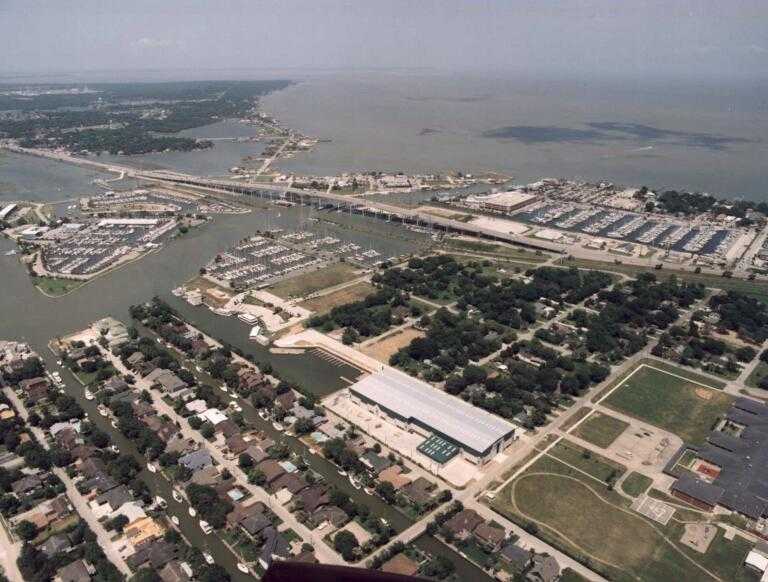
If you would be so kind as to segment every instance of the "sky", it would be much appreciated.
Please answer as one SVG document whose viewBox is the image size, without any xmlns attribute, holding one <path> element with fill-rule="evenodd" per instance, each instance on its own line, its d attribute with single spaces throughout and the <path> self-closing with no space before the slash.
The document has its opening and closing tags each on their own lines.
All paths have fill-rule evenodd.
<svg viewBox="0 0 768 582">
<path fill-rule="evenodd" d="M 82 73 L 92 71 L 188 70 L 201 72 L 228 69 L 320 71 L 374 69 L 421 69 L 448 72 L 530 73 L 536 75 L 578 75 L 716 79 L 730 77 L 751 79 L 768 78 L 768 3 L 764 0 L 395 0 L 75 0 L 0 0 L 0 74 Z"/>
</svg>

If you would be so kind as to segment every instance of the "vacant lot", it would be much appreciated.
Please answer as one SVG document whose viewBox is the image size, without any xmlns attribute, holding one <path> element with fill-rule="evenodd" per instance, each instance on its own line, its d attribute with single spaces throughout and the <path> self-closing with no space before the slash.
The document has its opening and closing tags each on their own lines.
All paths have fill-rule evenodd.
<svg viewBox="0 0 768 582">
<path fill-rule="evenodd" d="M 412 328 L 408 328 L 390 335 L 381 340 L 361 348 L 362 352 L 384 363 L 388 363 L 391 355 L 395 353 L 401 348 L 409 345 L 412 340 L 420 337 L 424 337 L 424 333 Z"/>
<path fill-rule="evenodd" d="M 299 298 L 310 294 L 352 280 L 356 275 L 356 268 L 346 263 L 337 263 L 317 270 L 305 273 L 280 281 L 269 288 L 269 292 L 284 299 Z"/>
<path fill-rule="evenodd" d="M 329 311 L 333 308 L 341 305 L 361 300 L 375 291 L 375 287 L 367 282 L 361 282 L 343 288 L 333 292 L 301 302 L 299 306 L 319 314 Z"/>
<path fill-rule="evenodd" d="M 718 418 L 726 412 L 733 400 L 731 396 L 689 380 L 643 365 L 606 399 L 603 404 L 671 432 L 679 436 L 686 442 L 693 444 L 703 443 Z"/>
<path fill-rule="evenodd" d="M 632 472 L 624 480 L 621 485 L 622 490 L 627 494 L 633 497 L 637 497 L 646 492 L 653 482 L 650 478 L 640 473 Z"/>
<path fill-rule="evenodd" d="M 626 422 L 611 416 L 596 412 L 580 425 L 578 427 L 573 434 L 601 448 L 608 448 L 630 425 Z"/>
<path fill-rule="evenodd" d="M 747 378 L 745 382 L 747 386 L 758 388 L 762 379 L 768 376 L 768 364 L 767 364 L 761 360 Z"/>
</svg>

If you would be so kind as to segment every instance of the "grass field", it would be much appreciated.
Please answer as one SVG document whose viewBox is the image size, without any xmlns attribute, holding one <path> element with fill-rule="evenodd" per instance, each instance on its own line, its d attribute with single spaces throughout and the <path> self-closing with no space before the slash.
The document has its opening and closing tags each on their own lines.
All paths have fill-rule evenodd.
<svg viewBox="0 0 768 582">
<path fill-rule="evenodd" d="M 633 497 L 637 497 L 646 492 L 653 482 L 652 479 L 640 473 L 632 472 L 625 479 L 621 484 L 621 489 L 627 494 Z"/>
<path fill-rule="evenodd" d="M 576 411 L 570 418 L 563 422 L 560 428 L 563 432 L 567 432 L 570 428 L 580 420 L 587 416 L 593 409 L 587 406 L 583 406 Z"/>
<path fill-rule="evenodd" d="M 558 582 L 587 582 L 587 579 L 582 576 L 573 570 L 569 568 L 565 568 L 561 573 L 560 577 L 558 578 Z"/>
<path fill-rule="evenodd" d="M 79 281 L 48 277 L 33 277 L 32 280 L 34 286 L 36 287 L 46 295 L 56 297 L 64 295 L 76 289 L 85 284 L 85 281 Z"/>
<path fill-rule="evenodd" d="M 733 397 L 724 393 L 646 366 L 642 366 L 604 401 L 605 405 L 680 436 L 686 442 L 692 444 L 703 443 L 718 418 L 725 413 L 733 401 Z"/>
<path fill-rule="evenodd" d="M 609 479 L 617 480 L 626 471 L 625 467 L 613 461 L 595 453 L 589 451 L 565 439 L 559 442 L 550 450 L 548 454 L 587 474 L 604 483 L 608 483 Z"/>
<path fill-rule="evenodd" d="M 653 524 L 628 508 L 629 502 L 615 491 L 611 491 L 551 458 L 543 457 L 518 478 L 503 488 L 492 502 L 493 509 L 522 525 L 534 522 L 538 525 L 538 536 L 576 558 L 588 560 L 591 568 L 610 579 L 618 581 L 711 580 L 715 579 L 686 558 L 690 556 L 697 564 L 701 564 L 723 580 L 748 581 L 749 575 L 742 565 L 745 550 L 750 545 L 744 540 L 729 542 L 719 537 L 704 555 L 687 550 L 678 543 L 681 524 L 672 521 L 667 528 Z M 663 535 L 667 535 L 674 545 L 665 542 Z"/>
<path fill-rule="evenodd" d="M 367 282 L 360 282 L 330 293 L 301 302 L 299 306 L 317 313 L 324 313 L 337 306 L 361 300 L 375 291 L 375 287 Z"/>
<path fill-rule="evenodd" d="M 768 283 L 761 281 L 750 281 L 742 279 L 722 277 L 718 275 L 700 274 L 685 271 L 662 269 L 662 270 L 634 265 L 618 264 L 600 261 L 582 259 L 564 260 L 561 265 L 609 271 L 635 276 L 640 273 L 649 272 L 654 274 L 661 279 L 673 275 L 680 279 L 692 282 L 701 283 L 708 287 L 726 290 L 738 291 L 768 303 Z"/>
<path fill-rule="evenodd" d="M 523 261 L 536 263 L 545 261 L 551 257 L 547 253 L 537 254 L 535 250 L 530 250 L 520 247 L 512 247 L 479 241 L 452 238 L 446 241 L 446 247 L 449 249 L 459 250 L 513 259 L 519 259 Z"/>
<path fill-rule="evenodd" d="M 551 459 L 540 459 L 522 475 L 503 489 L 493 502 L 494 508 L 506 515 L 534 521 L 539 525 L 539 533 L 572 555 L 587 557 L 597 570 L 613 580 L 699 580 L 707 577 L 698 578 L 684 558 L 664 543 L 661 535 L 643 518 L 626 509 L 626 501 L 615 492 L 608 490 Z"/>
<path fill-rule="evenodd" d="M 629 427 L 629 423 L 608 415 L 597 412 L 577 427 L 573 434 L 601 448 L 607 448 Z"/>
<path fill-rule="evenodd" d="M 745 384 L 750 387 L 758 388 L 760 381 L 768 375 L 768 364 L 767 364 L 761 360 L 747 378 Z"/>
<path fill-rule="evenodd" d="M 283 299 L 298 298 L 352 280 L 356 275 L 356 268 L 347 263 L 337 263 L 314 271 L 304 273 L 278 282 L 267 289 L 271 293 Z"/>
</svg>

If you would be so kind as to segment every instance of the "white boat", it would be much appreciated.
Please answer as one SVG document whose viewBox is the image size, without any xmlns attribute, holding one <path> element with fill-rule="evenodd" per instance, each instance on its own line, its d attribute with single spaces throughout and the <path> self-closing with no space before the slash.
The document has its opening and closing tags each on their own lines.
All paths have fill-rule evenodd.
<svg viewBox="0 0 768 582">
<path fill-rule="evenodd" d="M 180 503 L 184 500 L 183 499 L 180 493 L 175 489 L 172 492 L 172 496 L 175 501 L 179 503 Z"/>
<path fill-rule="evenodd" d="M 266 420 L 270 419 L 269 418 L 269 416 L 266 410 L 264 409 L 262 409 L 258 411 L 258 415 L 261 419 Z"/>
<path fill-rule="evenodd" d="M 99 405 L 98 405 L 97 409 L 100 415 L 105 417 L 108 416 L 109 412 L 108 408 L 102 404 L 101 404 Z"/>
<path fill-rule="evenodd" d="M 368 487 L 364 487 L 364 492 L 369 495 L 374 495 L 375 491 L 373 488 Z"/>
<path fill-rule="evenodd" d="M 63 365 L 62 364 L 62 360 L 57 360 L 56 363 L 59 366 Z"/>
<path fill-rule="evenodd" d="M 200 527 L 202 530 L 206 535 L 210 534 L 213 530 L 213 529 L 208 522 L 204 520 L 200 520 L 199 523 Z"/>
<path fill-rule="evenodd" d="M 167 508 L 167 504 L 166 500 L 162 497 L 161 496 L 157 496 L 155 500 L 158 506 L 164 509 Z"/>
<path fill-rule="evenodd" d="M 91 401 L 94 399 L 94 395 L 87 389 L 85 389 L 84 394 L 86 400 Z"/>
<path fill-rule="evenodd" d="M 118 424 L 116 420 L 112 420 L 110 424 L 111 424 L 112 427 L 116 429 L 118 428 Z"/>
<path fill-rule="evenodd" d="M 197 514 L 196 510 L 194 508 L 190 507 L 188 511 L 188 512 L 191 517 L 195 517 Z"/>
<path fill-rule="evenodd" d="M 347 476 L 347 472 L 344 470 L 340 468 L 337 471 L 337 473 L 341 476 Z"/>
<path fill-rule="evenodd" d="M 362 486 L 354 477 L 350 476 L 349 479 L 351 486 L 357 490 L 361 489 Z"/>
<path fill-rule="evenodd" d="M 170 517 L 171 521 L 174 525 L 178 526 L 180 522 L 177 516 L 173 515 Z"/>
<path fill-rule="evenodd" d="M 227 387 L 223 384 L 220 386 L 220 390 L 226 393 L 228 392 L 228 391 Z"/>
<path fill-rule="evenodd" d="M 238 570 L 243 573 L 247 574 L 250 573 L 248 568 L 245 564 L 238 562 L 237 565 Z"/>
<path fill-rule="evenodd" d="M 157 471 L 157 467 L 151 463 L 147 463 L 147 470 L 152 473 L 156 473 Z"/>
<path fill-rule="evenodd" d="M 110 448 L 115 454 L 119 454 L 120 450 L 118 446 L 114 444 L 110 446 Z"/>
<path fill-rule="evenodd" d="M 212 565 L 214 564 L 214 560 L 212 556 L 209 553 L 205 552 L 204 551 L 203 556 L 207 564 Z"/>
<path fill-rule="evenodd" d="M 281 432 L 285 430 L 283 426 L 279 423 L 275 421 L 275 422 L 272 423 L 273 428 L 277 431 Z"/>
</svg>

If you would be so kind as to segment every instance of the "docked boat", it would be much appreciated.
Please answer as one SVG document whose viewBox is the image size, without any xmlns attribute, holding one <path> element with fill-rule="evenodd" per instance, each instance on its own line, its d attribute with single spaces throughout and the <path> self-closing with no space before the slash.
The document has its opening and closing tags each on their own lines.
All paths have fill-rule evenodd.
<svg viewBox="0 0 768 582">
<path fill-rule="evenodd" d="M 337 471 L 337 473 L 341 476 L 347 476 L 347 472 L 344 470 L 340 468 Z"/>
<path fill-rule="evenodd" d="M 86 400 L 91 401 L 95 398 L 92 392 L 89 391 L 91 390 L 85 389 L 84 394 Z"/>
<path fill-rule="evenodd" d="M 205 552 L 204 551 L 203 556 L 205 560 L 208 565 L 212 565 L 214 564 L 214 560 L 210 553 Z"/>
<path fill-rule="evenodd" d="M 120 450 L 118 446 L 114 444 L 110 446 L 110 450 L 116 454 L 120 454 Z"/>
<path fill-rule="evenodd" d="M 204 534 L 209 535 L 213 530 L 213 529 L 208 522 L 204 520 L 200 520 L 199 525 Z"/>
<path fill-rule="evenodd" d="M 175 501 L 179 503 L 180 503 L 184 500 L 183 499 L 180 493 L 175 489 L 172 492 L 172 496 Z"/>
<path fill-rule="evenodd" d="M 354 489 L 359 490 L 361 489 L 362 485 L 355 479 L 351 476 L 349 478 L 350 483 Z"/>
<path fill-rule="evenodd" d="M 170 517 L 171 521 L 174 525 L 179 526 L 180 522 L 177 516 L 173 515 Z"/>
<path fill-rule="evenodd" d="M 147 470 L 151 473 L 155 473 L 157 472 L 157 468 L 154 464 L 150 463 L 147 463 L 146 468 L 147 466 Z"/>
<path fill-rule="evenodd" d="M 248 568 L 245 564 L 238 562 L 236 565 L 239 571 L 246 574 L 250 573 L 249 569 Z"/>
<path fill-rule="evenodd" d="M 277 431 L 281 432 L 285 430 L 283 426 L 278 421 L 277 423 L 276 421 L 272 423 L 273 428 Z"/>
<path fill-rule="evenodd" d="M 369 495 L 374 495 L 375 491 L 373 488 L 368 487 L 364 487 L 364 492 Z"/>
<path fill-rule="evenodd" d="M 264 409 L 260 409 L 258 412 L 258 416 L 263 420 L 268 420 L 269 418 L 268 412 Z"/>
<path fill-rule="evenodd" d="M 167 504 L 166 500 L 162 497 L 161 496 L 157 496 L 155 500 L 158 506 L 162 508 L 163 509 L 167 508 Z"/>
<path fill-rule="evenodd" d="M 196 510 L 192 507 L 190 507 L 188 511 L 188 512 L 191 517 L 195 517 L 197 514 Z"/>
<path fill-rule="evenodd" d="M 109 415 L 109 410 L 105 405 L 101 404 L 97 406 L 97 410 L 101 416 L 105 417 Z"/>
</svg>

